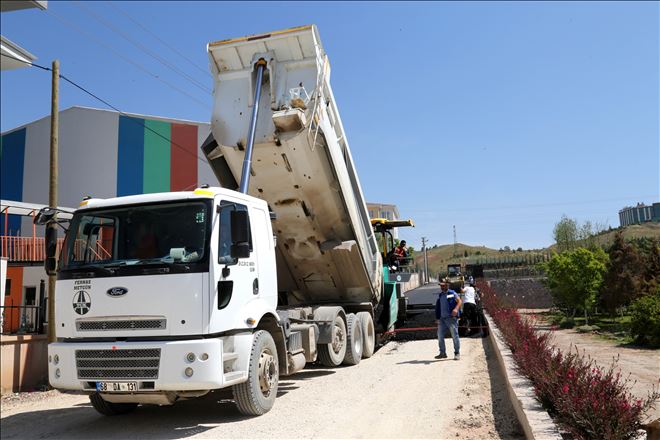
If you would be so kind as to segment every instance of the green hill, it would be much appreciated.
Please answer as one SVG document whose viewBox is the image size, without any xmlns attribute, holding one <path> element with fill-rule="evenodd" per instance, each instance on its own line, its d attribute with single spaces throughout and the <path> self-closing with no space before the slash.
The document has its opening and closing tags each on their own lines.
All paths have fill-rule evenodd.
<svg viewBox="0 0 660 440">
<path fill-rule="evenodd" d="M 471 263 L 478 259 L 516 257 L 524 257 L 526 253 L 531 255 L 546 254 L 556 251 L 556 245 L 541 249 L 517 251 L 502 251 L 481 246 L 471 246 L 457 242 L 456 250 L 452 244 L 438 245 L 428 249 L 428 256 L 429 274 L 434 275 L 446 272 L 447 264 L 456 263 Z M 594 237 L 596 243 L 601 246 L 606 247 L 613 242 L 616 232 L 621 229 L 626 240 L 644 237 L 660 239 L 660 223 L 646 223 L 639 225 L 632 225 L 627 227 L 614 229 L 600 233 Z M 424 264 L 423 251 L 416 251 L 414 255 L 415 264 L 421 269 Z"/>
</svg>

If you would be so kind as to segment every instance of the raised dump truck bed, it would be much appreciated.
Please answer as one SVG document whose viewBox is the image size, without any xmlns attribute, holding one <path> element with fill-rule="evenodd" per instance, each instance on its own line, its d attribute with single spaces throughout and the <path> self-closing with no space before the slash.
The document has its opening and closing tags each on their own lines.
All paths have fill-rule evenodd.
<svg viewBox="0 0 660 440">
<path fill-rule="evenodd" d="M 266 64 L 259 103 L 248 193 L 266 201 L 276 216 L 273 227 L 277 240 L 276 252 L 278 283 L 281 305 L 333 303 L 376 303 L 380 300 L 382 279 L 382 262 L 369 219 L 363 195 L 329 81 L 331 68 L 314 25 L 212 43 L 207 46 L 214 79 L 214 102 L 212 118 L 212 134 L 202 148 L 222 187 L 238 189 L 258 76 L 254 66 L 262 59 Z"/>
</svg>

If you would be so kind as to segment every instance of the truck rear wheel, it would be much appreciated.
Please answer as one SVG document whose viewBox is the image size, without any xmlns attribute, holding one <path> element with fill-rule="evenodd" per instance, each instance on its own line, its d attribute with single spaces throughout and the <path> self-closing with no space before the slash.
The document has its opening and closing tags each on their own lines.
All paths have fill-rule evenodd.
<svg viewBox="0 0 660 440">
<path fill-rule="evenodd" d="M 374 352 L 375 348 L 375 332 L 373 320 L 372 315 L 368 312 L 359 312 L 357 315 L 358 320 L 360 321 L 362 333 L 363 347 L 362 358 L 368 358 L 372 356 Z"/>
<path fill-rule="evenodd" d="M 328 344 L 320 344 L 318 347 L 318 359 L 322 365 L 329 367 L 335 367 L 340 365 L 343 361 L 345 357 L 347 349 L 347 345 L 346 324 L 340 315 L 338 315 L 334 318 L 332 333 L 332 342 Z"/>
<path fill-rule="evenodd" d="M 138 404 L 136 403 L 114 403 L 104 400 L 100 394 L 97 392 L 90 395 L 89 398 L 92 405 L 96 411 L 103 415 L 108 416 L 112 416 L 125 414 L 129 413 L 133 411 L 137 408 Z"/>
<path fill-rule="evenodd" d="M 272 336 L 267 331 L 261 330 L 255 333 L 253 340 L 248 370 L 248 381 L 233 386 L 233 395 L 238 409 L 242 414 L 254 416 L 263 414 L 269 411 L 273 406 L 277 393 L 279 378 L 279 368 L 277 350 Z"/>
<path fill-rule="evenodd" d="M 363 342 L 362 329 L 361 323 L 358 317 L 354 314 L 349 314 L 347 317 L 347 348 L 345 357 L 342 364 L 351 365 L 356 365 L 361 361 L 364 346 Z"/>
</svg>

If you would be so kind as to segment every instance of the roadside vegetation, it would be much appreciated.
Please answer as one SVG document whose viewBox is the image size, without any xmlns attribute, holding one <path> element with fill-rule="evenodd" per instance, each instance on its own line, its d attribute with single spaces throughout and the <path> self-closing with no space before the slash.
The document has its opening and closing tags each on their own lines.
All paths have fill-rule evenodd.
<svg viewBox="0 0 660 440">
<path fill-rule="evenodd" d="M 615 371 L 616 362 L 607 368 L 603 368 L 587 357 L 578 353 L 563 353 L 551 344 L 551 332 L 537 332 L 533 321 L 520 316 L 516 309 L 505 306 L 488 284 L 482 283 L 480 287 L 484 304 L 511 350 L 520 372 L 531 380 L 537 398 L 556 421 L 576 439 L 632 439 L 637 437 L 637 431 L 643 427 L 642 422 L 646 413 L 651 409 L 660 396 L 654 388 L 645 400 L 632 397 L 628 380 Z"/>
<path fill-rule="evenodd" d="M 576 327 L 578 331 L 604 334 L 623 342 L 660 348 L 660 241 L 656 238 L 643 237 L 625 240 L 621 231 L 615 233 L 612 243 L 605 247 L 600 246 L 593 238 L 593 229 L 589 223 L 579 226 L 574 220 L 564 217 L 555 226 L 554 233 L 559 253 L 555 253 L 550 260 L 539 265 L 547 277 L 546 282 L 554 298 L 559 311 L 546 316 L 549 321 L 560 328 L 571 328 Z"/>
<path fill-rule="evenodd" d="M 566 249 L 560 249 L 558 243 L 542 249 L 524 249 L 514 244 L 497 249 L 477 245 L 473 246 L 457 242 L 456 247 L 452 244 L 428 244 L 428 259 L 429 271 L 436 280 L 438 274 L 445 274 L 447 264 L 454 263 L 472 263 L 497 260 L 503 263 L 514 263 L 531 268 L 535 262 L 547 259 L 554 253 L 561 253 Z M 660 239 L 660 223 L 647 223 L 616 228 L 605 226 L 596 222 L 579 225 L 573 220 L 576 227 L 574 235 L 569 228 L 567 239 L 569 246 L 582 247 L 597 246 L 607 250 L 613 243 L 617 234 L 621 234 L 626 241 Z M 424 267 L 424 253 L 422 249 L 415 253 L 415 264 L 418 270 Z"/>
</svg>

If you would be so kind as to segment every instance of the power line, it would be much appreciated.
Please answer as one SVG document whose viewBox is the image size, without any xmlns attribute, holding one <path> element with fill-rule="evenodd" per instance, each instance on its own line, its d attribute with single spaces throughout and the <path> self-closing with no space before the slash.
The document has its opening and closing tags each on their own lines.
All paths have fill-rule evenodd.
<svg viewBox="0 0 660 440">
<path fill-rule="evenodd" d="M 132 60 L 98 39 L 98 38 L 87 32 L 51 11 L 47 8 L 46 13 L 50 15 L 69 27 L 75 30 L 85 36 L 91 39 L 125 61 L 133 65 L 148 75 L 163 83 L 172 89 L 184 95 L 197 103 L 206 109 L 210 111 L 208 104 L 196 98 L 185 91 L 156 75 L 140 64 Z"/>
<path fill-rule="evenodd" d="M 452 208 L 443 209 L 443 212 L 468 212 L 492 210 L 509 210 L 535 208 L 558 207 L 572 205 L 580 205 L 590 203 L 599 203 L 613 201 L 637 199 L 654 198 L 658 195 L 642 195 L 640 196 L 624 197 L 604 199 L 595 199 L 580 201 L 564 202 L 541 204 L 536 204 L 513 206 L 485 207 L 476 207 L 452 209 Z M 419 210 L 411 209 L 409 212 L 421 214 L 435 214 L 437 211 Z"/>
<path fill-rule="evenodd" d="M 202 68 L 197 64 L 175 48 L 162 39 L 156 34 L 148 29 L 137 20 L 132 17 L 127 13 L 120 8 L 115 5 L 114 2 L 106 1 L 105 3 L 110 6 L 130 20 L 143 30 L 154 37 L 156 39 L 162 44 L 187 61 L 194 67 L 204 74 L 208 76 L 208 70 Z"/>
<path fill-rule="evenodd" d="M 70 84 L 117 112 L 121 115 L 126 117 L 130 120 L 163 139 L 169 142 L 173 145 L 179 148 L 187 154 L 193 156 L 198 160 L 204 163 L 208 164 L 207 160 L 191 152 L 181 145 L 175 142 L 171 139 L 150 128 L 146 124 L 141 123 L 139 119 L 124 112 L 85 88 L 74 81 L 61 74 L 60 73 L 59 77 Z M 52 69 L 44 66 L 41 66 L 32 62 L 27 62 L 3 53 L 2 56 L 13 59 L 46 71 L 52 71 Z"/>
<path fill-rule="evenodd" d="M 77 7 L 114 32 L 139 49 L 182 77 L 201 90 L 210 95 L 211 90 L 191 76 L 182 71 L 171 63 L 153 52 L 140 43 L 136 41 L 114 26 L 100 17 L 88 7 L 79 2 L 73 2 Z"/>
</svg>

